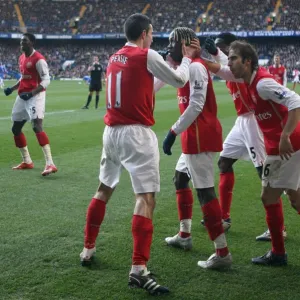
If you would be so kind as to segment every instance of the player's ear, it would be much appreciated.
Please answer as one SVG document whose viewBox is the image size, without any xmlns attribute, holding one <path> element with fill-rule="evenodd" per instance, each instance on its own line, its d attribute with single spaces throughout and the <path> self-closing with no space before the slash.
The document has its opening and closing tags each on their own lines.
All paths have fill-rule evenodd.
<svg viewBox="0 0 300 300">
<path fill-rule="evenodd" d="M 141 35 L 142 40 L 144 40 L 145 39 L 147 35 L 146 30 L 143 30 L 142 34 Z"/>
</svg>

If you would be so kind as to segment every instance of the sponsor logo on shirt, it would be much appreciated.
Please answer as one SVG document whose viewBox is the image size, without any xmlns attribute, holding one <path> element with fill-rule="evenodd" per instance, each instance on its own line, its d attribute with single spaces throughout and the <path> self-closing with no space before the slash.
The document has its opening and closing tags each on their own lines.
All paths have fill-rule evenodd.
<svg viewBox="0 0 300 300">
<path fill-rule="evenodd" d="M 178 100 L 179 105 L 180 104 L 184 104 L 188 103 L 188 99 L 187 96 L 177 96 Z"/>
<path fill-rule="evenodd" d="M 239 98 L 240 98 L 240 91 L 235 92 L 237 93 L 232 93 L 232 97 L 234 101 Z"/>
<path fill-rule="evenodd" d="M 263 112 L 265 113 L 261 113 L 257 115 L 255 115 L 258 121 L 262 121 L 267 120 L 271 118 L 272 118 L 272 114 L 269 112 Z"/>
<path fill-rule="evenodd" d="M 23 74 L 22 73 L 21 77 L 24 81 L 24 79 L 27 80 L 28 80 L 32 78 L 32 76 L 31 75 Z"/>
</svg>

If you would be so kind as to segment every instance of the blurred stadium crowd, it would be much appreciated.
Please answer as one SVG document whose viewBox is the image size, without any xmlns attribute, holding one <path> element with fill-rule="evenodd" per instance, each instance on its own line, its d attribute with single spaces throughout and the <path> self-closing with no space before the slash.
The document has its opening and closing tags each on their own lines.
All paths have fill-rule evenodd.
<svg viewBox="0 0 300 300">
<path fill-rule="evenodd" d="M 131 0 L 129 6 L 126 0 L 78 0 L 74 1 L 26 0 L 8 0 L 0 2 L 0 32 L 19 32 L 23 25 L 28 32 L 57 34 L 70 33 L 108 33 L 123 32 L 122 27 L 126 17 L 135 12 L 142 12 L 148 15 L 152 20 L 155 32 L 169 32 L 177 26 L 187 26 L 197 31 L 232 31 L 265 30 L 300 30 L 300 0 L 281 0 L 281 5 L 275 0 L 267 0 L 263 1 L 257 0 L 248 1 L 232 0 L 184 0 L 176 1 L 176 5 L 170 5 L 170 0 Z M 51 43 L 44 41 L 38 41 L 37 49 L 41 51 L 46 57 L 51 71 L 51 75 L 55 77 L 82 77 L 87 74 L 87 69 L 93 55 L 97 55 L 105 69 L 109 55 L 123 44 L 123 40 L 113 42 L 93 41 L 89 42 L 57 41 Z M 287 67 L 290 77 L 293 69 L 300 68 L 300 39 L 281 39 L 280 44 L 274 39 L 262 40 L 256 39 L 254 43 L 260 58 L 271 59 L 275 52 L 280 53 L 282 63 Z M 18 67 L 17 59 L 20 53 L 17 41 L 0 40 L 0 62 L 5 64 L 10 71 L 17 71 Z M 167 40 L 155 39 L 154 49 L 164 49 L 167 45 Z M 73 64 L 64 70 L 61 65 L 67 60 L 74 60 Z M 271 24 L 269 16 L 276 12 Z"/>
</svg>

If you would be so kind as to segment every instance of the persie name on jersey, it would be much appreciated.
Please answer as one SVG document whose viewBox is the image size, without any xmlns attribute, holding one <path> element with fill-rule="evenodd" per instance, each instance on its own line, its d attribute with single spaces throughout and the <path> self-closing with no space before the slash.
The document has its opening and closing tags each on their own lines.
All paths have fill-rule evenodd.
<svg viewBox="0 0 300 300">
<path fill-rule="evenodd" d="M 127 63 L 128 59 L 129 58 L 123 55 L 116 54 L 112 56 L 111 55 L 110 62 L 110 63 L 119 62 L 125 64 Z"/>
</svg>

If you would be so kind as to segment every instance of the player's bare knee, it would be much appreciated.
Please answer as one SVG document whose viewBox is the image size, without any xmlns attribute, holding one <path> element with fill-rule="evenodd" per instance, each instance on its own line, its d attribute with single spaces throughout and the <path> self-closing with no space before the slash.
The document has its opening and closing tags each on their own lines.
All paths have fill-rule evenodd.
<svg viewBox="0 0 300 300">
<path fill-rule="evenodd" d="M 211 188 L 196 189 L 197 191 L 197 196 L 201 206 L 205 205 L 206 204 L 215 199 L 216 199 L 216 195 L 214 187 L 209 187 Z"/>
<path fill-rule="evenodd" d="M 94 198 L 99 199 L 107 203 L 111 197 L 112 194 L 114 190 L 114 188 L 110 188 L 110 187 L 102 183 L 100 183 L 98 189 L 95 194 L 94 197 Z"/>
<path fill-rule="evenodd" d="M 234 163 L 236 160 L 224 157 L 221 156 L 218 161 L 218 165 L 220 173 L 226 173 L 233 172 L 233 168 L 232 167 Z"/>
<path fill-rule="evenodd" d="M 189 183 L 190 179 L 188 175 L 187 174 L 183 172 L 175 171 L 175 176 L 174 174 L 173 180 L 176 190 L 184 189 L 189 188 Z"/>
<path fill-rule="evenodd" d="M 32 128 L 35 133 L 38 133 L 43 131 L 42 120 L 43 119 L 34 119 L 32 122 Z"/>
</svg>

